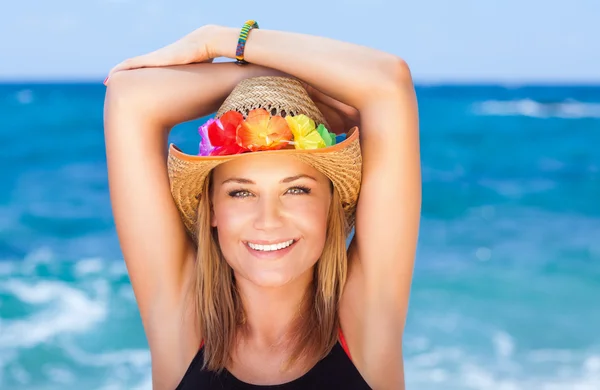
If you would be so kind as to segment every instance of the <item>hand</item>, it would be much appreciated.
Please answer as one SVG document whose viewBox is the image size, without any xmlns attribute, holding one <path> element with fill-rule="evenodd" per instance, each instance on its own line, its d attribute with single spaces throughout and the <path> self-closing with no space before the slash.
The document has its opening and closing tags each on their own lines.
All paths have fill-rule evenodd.
<svg viewBox="0 0 600 390">
<path fill-rule="evenodd" d="M 214 25 L 206 25 L 197 29 L 175 42 L 157 50 L 140 56 L 130 58 L 118 64 L 110 70 L 107 80 L 116 72 L 125 70 L 148 67 L 156 67 L 188 64 L 192 63 L 211 62 L 214 58 L 210 48 L 216 33 Z"/>
<path fill-rule="evenodd" d="M 344 133 L 353 127 L 360 125 L 360 113 L 356 108 L 341 102 L 318 90 L 307 83 L 299 80 L 307 91 L 309 95 L 323 114 L 331 127 L 329 130 L 337 134 Z"/>
</svg>

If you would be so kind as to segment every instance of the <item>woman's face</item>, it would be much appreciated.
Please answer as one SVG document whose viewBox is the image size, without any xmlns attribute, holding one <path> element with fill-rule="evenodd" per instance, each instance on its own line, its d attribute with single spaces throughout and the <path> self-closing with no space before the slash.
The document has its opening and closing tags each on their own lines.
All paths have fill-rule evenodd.
<svg viewBox="0 0 600 390">
<path fill-rule="evenodd" d="M 264 155 L 257 153 L 240 157 L 217 167 L 213 172 L 212 185 L 213 214 L 211 218 L 211 225 L 217 228 L 220 247 L 225 258 L 236 274 L 236 278 L 243 278 L 258 286 L 271 287 L 282 286 L 309 272 L 321 255 L 326 238 L 327 218 L 331 197 L 330 183 L 327 177 L 312 167 L 290 156 Z"/>
</svg>

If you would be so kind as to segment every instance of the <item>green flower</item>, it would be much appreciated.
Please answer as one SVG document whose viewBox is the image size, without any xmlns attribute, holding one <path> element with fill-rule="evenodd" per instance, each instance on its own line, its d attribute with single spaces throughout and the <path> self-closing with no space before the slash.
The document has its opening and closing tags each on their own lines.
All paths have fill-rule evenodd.
<svg viewBox="0 0 600 390">
<path fill-rule="evenodd" d="M 326 127 L 322 124 L 319 124 L 319 125 L 316 130 L 324 141 L 327 148 L 328 147 L 336 144 L 336 134 L 329 132 Z"/>
</svg>

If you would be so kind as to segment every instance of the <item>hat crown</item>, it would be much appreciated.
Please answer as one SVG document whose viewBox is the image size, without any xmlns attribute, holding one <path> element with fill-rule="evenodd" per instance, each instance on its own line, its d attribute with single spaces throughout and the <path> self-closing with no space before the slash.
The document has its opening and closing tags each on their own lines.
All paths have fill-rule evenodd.
<svg viewBox="0 0 600 390">
<path fill-rule="evenodd" d="M 314 120 L 317 124 L 321 123 L 328 127 L 328 123 L 300 81 L 289 77 L 273 76 L 262 76 L 245 79 L 239 82 L 217 111 L 216 117 L 220 118 L 225 112 L 232 110 L 239 112 L 246 118 L 250 110 L 261 108 L 265 109 L 272 115 L 278 115 L 284 117 L 288 115 L 294 116 L 303 114 Z"/>
</svg>

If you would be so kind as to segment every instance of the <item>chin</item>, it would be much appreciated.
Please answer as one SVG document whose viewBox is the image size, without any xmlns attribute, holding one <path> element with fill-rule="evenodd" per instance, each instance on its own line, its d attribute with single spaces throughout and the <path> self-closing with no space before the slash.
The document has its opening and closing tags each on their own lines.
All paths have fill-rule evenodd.
<svg viewBox="0 0 600 390">
<path fill-rule="evenodd" d="M 250 275 L 245 279 L 249 280 L 253 284 L 260 287 L 269 288 L 275 288 L 284 286 L 297 279 L 292 276 L 284 274 L 270 272 L 268 273 L 262 273 L 258 274 Z"/>
</svg>

